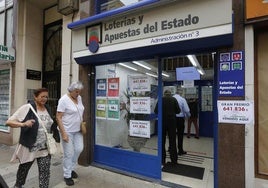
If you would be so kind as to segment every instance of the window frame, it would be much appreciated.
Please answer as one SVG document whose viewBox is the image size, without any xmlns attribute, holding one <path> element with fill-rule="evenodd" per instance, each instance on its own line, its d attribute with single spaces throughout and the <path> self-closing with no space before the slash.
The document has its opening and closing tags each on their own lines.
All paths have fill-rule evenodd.
<svg viewBox="0 0 268 188">
<path fill-rule="evenodd" d="M 112 1 L 110 0 L 95 0 L 95 10 L 96 14 L 100 14 L 109 12 L 119 10 L 117 9 L 127 8 L 132 9 L 132 7 L 135 7 L 143 4 L 147 4 L 148 1 L 150 5 L 151 4 L 152 4 L 160 0 L 146 0 L 138 1 L 134 3 L 131 3 L 131 4 L 116 8 L 101 12 L 101 3 L 102 5 L 105 1 L 109 2 L 107 1 Z"/>
</svg>

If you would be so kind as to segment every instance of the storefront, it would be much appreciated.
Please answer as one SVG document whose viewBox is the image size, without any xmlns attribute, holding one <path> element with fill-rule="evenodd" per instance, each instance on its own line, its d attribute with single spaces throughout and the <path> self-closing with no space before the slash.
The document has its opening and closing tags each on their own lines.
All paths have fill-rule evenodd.
<svg viewBox="0 0 268 188">
<path fill-rule="evenodd" d="M 93 83 L 89 89 L 92 98 L 86 98 L 86 102 L 93 113 L 85 114 L 92 124 L 92 135 L 88 135 L 93 145 L 87 158 L 91 158 L 91 162 L 125 172 L 145 176 L 150 178 L 161 179 L 161 147 L 162 139 L 161 110 L 155 115 L 154 110 L 156 104 L 161 109 L 161 99 L 165 84 L 171 81 L 175 74 L 169 74 L 163 69 L 168 58 L 188 55 L 189 54 L 216 53 L 215 61 L 217 65 L 219 58 L 218 54 L 225 52 L 231 54 L 233 50 L 229 50 L 234 45 L 234 25 L 233 4 L 230 0 L 217 1 L 208 0 L 204 1 L 178 1 L 172 2 L 166 1 L 144 1 L 112 11 L 99 14 L 74 22 L 68 25 L 72 32 L 73 57 L 78 64 L 82 66 L 82 80 L 87 83 Z M 204 93 L 212 92 L 212 102 L 216 103 L 218 95 L 218 65 L 215 66 L 213 76 L 215 81 L 211 83 L 213 90 L 204 89 Z M 218 129 L 217 114 L 214 106 L 211 119 L 215 120 L 213 124 L 214 140 L 214 150 L 217 151 Z M 214 153 L 215 162 L 214 166 L 215 172 L 214 181 L 218 182 L 217 162 L 218 152 Z M 148 145 L 152 147 L 143 147 Z"/>
<path fill-rule="evenodd" d="M 12 71 L 11 67 L 11 63 L 15 62 L 15 50 L 12 48 L 2 45 L 0 45 L 0 131 L 6 132 L 10 132 L 10 128 L 6 126 L 5 127 L 5 122 L 8 116 L 9 116 L 10 97 L 10 93 L 11 87 L 10 89 L 11 81 L 11 71 Z"/>
</svg>

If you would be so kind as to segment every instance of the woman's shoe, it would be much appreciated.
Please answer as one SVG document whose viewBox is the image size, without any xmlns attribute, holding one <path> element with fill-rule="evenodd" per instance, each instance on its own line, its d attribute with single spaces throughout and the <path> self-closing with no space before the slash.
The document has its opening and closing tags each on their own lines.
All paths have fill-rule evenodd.
<svg viewBox="0 0 268 188">
<path fill-rule="evenodd" d="M 24 188 L 20 185 L 16 185 L 15 183 L 14 188 Z"/>
<path fill-rule="evenodd" d="M 64 182 L 65 180 L 66 185 L 70 186 L 74 185 L 74 182 L 72 178 L 64 178 Z"/>
<path fill-rule="evenodd" d="M 72 171 L 71 176 L 71 178 L 75 178 L 74 179 L 78 178 L 78 174 L 74 171 Z"/>
</svg>

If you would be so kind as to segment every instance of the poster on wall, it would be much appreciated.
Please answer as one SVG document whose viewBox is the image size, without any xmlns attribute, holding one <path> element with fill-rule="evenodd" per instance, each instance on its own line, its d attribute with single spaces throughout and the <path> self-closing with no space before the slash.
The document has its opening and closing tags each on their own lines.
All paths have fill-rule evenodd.
<svg viewBox="0 0 268 188">
<path fill-rule="evenodd" d="M 235 51 L 231 52 L 219 53 L 219 64 L 218 68 L 219 76 L 219 81 L 218 86 L 219 96 L 238 97 L 244 97 L 245 95 L 245 78 L 244 53 L 241 51 Z"/>
<path fill-rule="evenodd" d="M 150 86 L 151 86 L 149 79 L 149 77 L 147 76 L 143 76 L 139 75 L 137 76 L 129 76 L 129 83 L 130 91 L 135 92 L 149 91 L 151 90 Z"/>
<path fill-rule="evenodd" d="M 254 122 L 254 102 L 252 101 L 243 101 L 223 100 L 219 100 L 218 103 L 218 119 L 220 123 L 224 123 L 243 124 L 253 124 Z"/>
<path fill-rule="evenodd" d="M 7 132 L 10 130 L 8 126 L 5 125 L 6 120 L 7 121 L 9 114 L 9 102 L 10 78 L 10 69 L 2 69 L 4 70 L 0 70 L 0 130 L 3 131 Z"/>
<path fill-rule="evenodd" d="M 151 98 L 149 97 L 131 97 L 130 100 L 130 113 L 139 114 L 150 114 L 151 112 Z"/>
<path fill-rule="evenodd" d="M 119 104 L 120 106 L 119 99 L 120 98 L 108 98 L 107 105 L 108 103 L 107 114 L 107 119 L 112 120 L 119 120 L 120 118 L 120 109 Z"/>
<path fill-rule="evenodd" d="M 96 119 L 106 119 L 107 103 L 107 99 L 103 97 L 97 97 L 96 100 Z"/>
<path fill-rule="evenodd" d="M 108 97 L 118 97 L 119 95 L 119 78 L 108 78 Z"/>
<path fill-rule="evenodd" d="M 150 138 L 150 121 L 131 120 L 130 121 L 130 128 L 129 132 L 130 136 L 142 137 L 146 138 Z"/>
<path fill-rule="evenodd" d="M 107 89 L 107 83 L 106 78 L 102 79 L 97 79 L 97 91 L 96 93 L 97 97 L 106 97 Z"/>
</svg>

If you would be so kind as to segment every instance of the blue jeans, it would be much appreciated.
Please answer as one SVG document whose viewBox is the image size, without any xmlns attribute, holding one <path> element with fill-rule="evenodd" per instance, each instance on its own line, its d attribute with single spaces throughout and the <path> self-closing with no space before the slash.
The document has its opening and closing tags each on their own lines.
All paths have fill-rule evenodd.
<svg viewBox="0 0 268 188">
<path fill-rule="evenodd" d="M 63 149 L 63 166 L 64 178 L 71 178 L 71 172 L 74 170 L 81 152 L 82 152 L 84 146 L 83 141 L 83 135 L 80 133 L 82 132 L 68 132 L 69 140 L 69 142 L 68 143 L 62 140 L 62 136 L 61 139 L 61 141 Z"/>
</svg>

